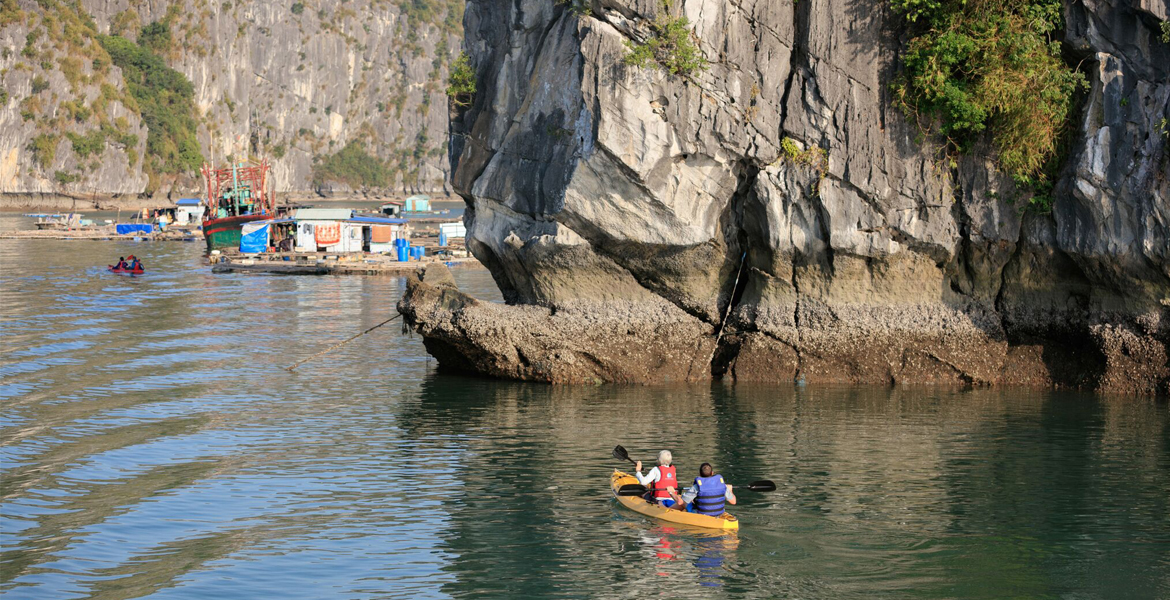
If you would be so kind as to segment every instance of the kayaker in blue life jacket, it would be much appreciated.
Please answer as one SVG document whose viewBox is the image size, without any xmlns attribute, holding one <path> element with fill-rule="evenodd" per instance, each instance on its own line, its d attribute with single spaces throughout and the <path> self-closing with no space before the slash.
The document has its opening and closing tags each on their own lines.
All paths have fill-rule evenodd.
<svg viewBox="0 0 1170 600">
<path fill-rule="evenodd" d="M 678 487 L 676 469 L 672 464 L 672 453 L 668 450 L 661 450 L 658 455 L 658 465 L 650 470 L 644 477 L 641 472 L 642 468 L 642 461 L 636 461 L 635 467 L 637 479 L 641 485 L 650 488 L 648 500 L 656 502 L 668 508 L 679 504 L 678 508 L 682 509 L 681 500 L 677 493 Z"/>
<path fill-rule="evenodd" d="M 692 486 L 683 492 L 681 498 L 686 505 L 688 511 L 706 515 L 717 516 L 723 514 L 726 504 L 736 505 L 737 501 L 731 485 L 724 483 L 722 476 L 714 473 L 713 468 L 709 463 L 703 463 L 700 467 L 699 477 L 695 478 Z"/>
</svg>

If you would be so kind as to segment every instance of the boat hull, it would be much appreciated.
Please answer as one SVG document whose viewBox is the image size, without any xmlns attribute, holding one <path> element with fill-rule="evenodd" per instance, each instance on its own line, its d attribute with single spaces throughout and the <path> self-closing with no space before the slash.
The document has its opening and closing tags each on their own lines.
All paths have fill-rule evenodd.
<svg viewBox="0 0 1170 600">
<path fill-rule="evenodd" d="M 664 508 L 656 503 L 649 502 L 638 496 L 619 496 L 617 492 L 621 486 L 629 484 L 638 484 L 638 480 L 632 475 L 616 470 L 611 477 L 611 489 L 619 503 L 627 508 L 643 515 L 669 522 L 708 529 L 737 530 L 739 526 L 738 519 L 726 512 L 722 515 L 717 517 Z"/>
<path fill-rule="evenodd" d="M 259 214 L 237 216 L 203 220 L 203 232 L 209 252 L 213 250 L 237 249 L 240 243 L 243 225 L 248 222 L 269 219 L 271 215 Z"/>
</svg>

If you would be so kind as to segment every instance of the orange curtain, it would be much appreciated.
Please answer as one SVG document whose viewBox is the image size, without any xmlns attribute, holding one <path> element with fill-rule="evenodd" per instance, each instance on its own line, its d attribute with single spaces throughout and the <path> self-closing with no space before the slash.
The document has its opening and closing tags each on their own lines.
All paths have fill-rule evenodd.
<svg viewBox="0 0 1170 600">
<path fill-rule="evenodd" d="M 315 238 L 317 246 L 326 246 L 339 243 L 341 238 L 340 223 L 333 224 L 320 224 L 315 227 Z"/>
<path fill-rule="evenodd" d="M 387 225 L 374 225 L 371 229 L 371 243 L 389 243 L 393 241 L 394 237 L 393 228 Z"/>
</svg>

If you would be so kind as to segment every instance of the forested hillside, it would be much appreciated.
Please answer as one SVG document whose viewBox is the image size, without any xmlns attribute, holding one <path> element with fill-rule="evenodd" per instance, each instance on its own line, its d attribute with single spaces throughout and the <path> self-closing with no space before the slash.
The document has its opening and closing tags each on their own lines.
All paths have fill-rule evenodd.
<svg viewBox="0 0 1170 600">
<path fill-rule="evenodd" d="M 356 190 L 407 192 L 444 190 L 447 170 L 445 81 L 448 65 L 459 52 L 463 0 L 180 1 L 153 3 L 133 1 L 2 0 L 0 7 L 0 194 L 34 194 L 163 196 L 200 190 L 196 169 L 205 161 L 221 164 L 234 159 L 267 157 L 273 162 L 278 190 L 337 192 Z"/>
</svg>

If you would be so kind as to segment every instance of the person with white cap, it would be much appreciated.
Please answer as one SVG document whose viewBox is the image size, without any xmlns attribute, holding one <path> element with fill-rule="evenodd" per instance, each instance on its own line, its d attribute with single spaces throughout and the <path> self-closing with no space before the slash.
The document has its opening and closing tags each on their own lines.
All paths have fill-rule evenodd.
<svg viewBox="0 0 1170 600">
<path fill-rule="evenodd" d="M 667 508 L 673 507 L 678 503 L 678 508 L 682 508 L 681 499 L 678 495 L 678 487 L 676 470 L 672 463 L 672 453 L 668 450 L 661 450 L 658 455 L 658 466 L 654 467 L 645 475 L 641 474 L 642 468 L 642 461 L 636 461 L 635 468 L 635 474 L 640 484 L 649 488 L 649 500 L 656 502 Z"/>
</svg>

